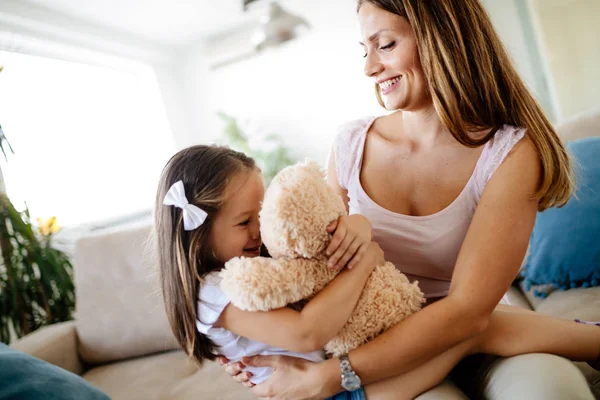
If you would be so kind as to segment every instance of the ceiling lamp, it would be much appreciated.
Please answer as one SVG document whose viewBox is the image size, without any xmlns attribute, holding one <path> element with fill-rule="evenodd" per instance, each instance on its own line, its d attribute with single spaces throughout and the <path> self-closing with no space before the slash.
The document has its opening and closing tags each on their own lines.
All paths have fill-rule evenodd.
<svg viewBox="0 0 600 400">
<path fill-rule="evenodd" d="M 265 13 L 261 16 L 259 26 L 251 38 L 252 43 L 257 50 L 261 50 L 268 47 L 275 47 L 299 36 L 309 29 L 309 25 L 305 19 L 301 17 L 288 12 L 275 2 L 271 2 L 268 7 Z M 244 8 L 246 9 L 248 4 L 257 0 L 244 0 Z"/>
</svg>

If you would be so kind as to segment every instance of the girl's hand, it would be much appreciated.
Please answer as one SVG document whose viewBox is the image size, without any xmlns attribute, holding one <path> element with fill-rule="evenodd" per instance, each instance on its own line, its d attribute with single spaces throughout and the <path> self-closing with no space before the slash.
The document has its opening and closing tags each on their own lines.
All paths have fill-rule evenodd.
<svg viewBox="0 0 600 400">
<path fill-rule="evenodd" d="M 261 367 L 270 367 L 274 369 L 274 372 L 268 380 L 251 388 L 254 395 L 260 399 L 267 399 L 290 400 L 303 399 L 307 400 L 316 399 L 322 399 L 329 396 L 320 392 L 320 386 L 322 385 L 319 367 L 321 363 L 314 363 L 303 359 L 285 356 L 255 356 L 253 357 L 245 357 L 241 360 L 247 365 Z"/>
<path fill-rule="evenodd" d="M 360 261 L 372 239 L 372 229 L 370 221 L 365 217 L 359 214 L 355 214 L 348 216 L 341 216 L 337 220 L 330 223 L 327 227 L 327 232 L 334 234 L 326 252 L 329 257 L 328 267 L 339 270 L 345 266 L 349 269 L 353 268 Z"/>
<path fill-rule="evenodd" d="M 369 268 L 371 272 L 375 267 L 379 265 L 383 265 L 385 262 L 384 252 L 376 242 L 371 242 L 367 245 L 363 256 L 360 261 L 355 265 L 361 268 Z"/>
<path fill-rule="evenodd" d="M 235 382 L 241 383 L 245 386 L 250 388 L 255 385 L 248 380 L 252 377 L 252 373 L 244 371 L 245 365 L 241 362 L 232 363 L 230 364 L 228 359 L 223 356 L 218 356 L 218 362 L 224 367 L 226 372 L 232 377 Z"/>
</svg>

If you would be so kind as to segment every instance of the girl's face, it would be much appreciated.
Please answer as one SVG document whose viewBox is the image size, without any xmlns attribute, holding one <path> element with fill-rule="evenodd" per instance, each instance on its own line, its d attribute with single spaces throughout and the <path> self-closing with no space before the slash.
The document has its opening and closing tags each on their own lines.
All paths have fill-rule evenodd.
<svg viewBox="0 0 600 400">
<path fill-rule="evenodd" d="M 360 44 L 364 47 L 365 62 L 364 71 L 367 76 L 372 77 L 377 84 L 386 109 L 391 110 L 401 109 L 407 111 L 413 111 L 429 104 L 431 100 L 427 90 L 427 83 L 419 60 L 416 39 L 412 29 L 407 20 L 400 16 L 381 9 L 369 3 L 364 3 L 358 13 L 359 24 L 362 40 Z"/>
<path fill-rule="evenodd" d="M 262 203 L 265 190 L 262 178 L 258 171 L 254 171 L 238 173 L 230 182 L 227 187 L 225 201 L 214 220 L 211 233 L 210 244 L 217 259 L 224 263 L 235 257 L 243 256 L 250 257 L 259 256 L 262 243 L 260 234 L 259 213 Z"/>
</svg>

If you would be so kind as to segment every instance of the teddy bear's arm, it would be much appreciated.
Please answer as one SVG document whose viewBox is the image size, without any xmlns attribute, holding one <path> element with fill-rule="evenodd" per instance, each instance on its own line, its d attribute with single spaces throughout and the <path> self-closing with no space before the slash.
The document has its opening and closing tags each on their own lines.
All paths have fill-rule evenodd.
<svg viewBox="0 0 600 400">
<path fill-rule="evenodd" d="M 266 311 L 283 307 L 313 295 L 316 289 L 315 271 L 320 265 L 320 261 L 303 259 L 276 259 L 260 257 L 250 258 L 241 257 L 232 259 L 226 263 L 225 267 L 221 272 L 221 288 L 231 303 L 242 310 L 251 311 Z"/>
</svg>

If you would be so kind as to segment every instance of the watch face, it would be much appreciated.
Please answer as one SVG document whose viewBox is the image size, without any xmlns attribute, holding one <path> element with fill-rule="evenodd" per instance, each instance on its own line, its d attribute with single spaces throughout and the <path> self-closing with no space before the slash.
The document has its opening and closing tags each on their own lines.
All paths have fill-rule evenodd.
<svg viewBox="0 0 600 400">
<path fill-rule="evenodd" d="M 353 391 L 359 389 L 361 386 L 361 382 L 359 377 L 355 374 L 350 374 L 352 375 L 345 376 L 342 380 L 342 386 L 345 390 L 349 391 Z"/>
</svg>

